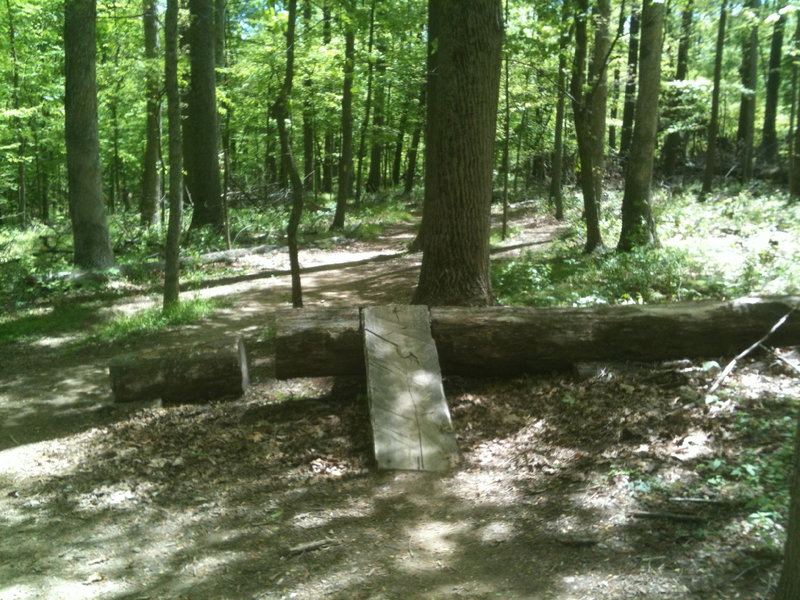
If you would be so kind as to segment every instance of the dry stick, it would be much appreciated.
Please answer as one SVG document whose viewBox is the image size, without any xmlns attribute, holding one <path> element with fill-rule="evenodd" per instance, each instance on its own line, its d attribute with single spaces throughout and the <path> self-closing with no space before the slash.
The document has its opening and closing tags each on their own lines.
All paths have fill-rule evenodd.
<svg viewBox="0 0 800 600">
<path fill-rule="evenodd" d="M 322 539 L 313 541 L 288 548 L 286 552 L 289 555 L 295 555 L 323 548 L 330 545 L 338 545 L 340 541 L 334 538 L 324 538 Z"/>
<path fill-rule="evenodd" d="M 800 375 L 800 369 L 794 364 L 788 360 L 779 355 L 774 349 L 770 349 L 760 344 L 761 348 L 772 354 L 774 358 L 783 363 Z"/>
<path fill-rule="evenodd" d="M 732 360 L 728 363 L 709 389 L 709 394 L 714 393 L 733 370 L 736 366 L 737 362 L 751 353 L 755 349 L 762 345 L 770 336 L 786 322 L 791 314 L 796 311 L 798 307 L 796 306 L 775 323 L 771 329 L 761 338 L 739 354 Z"/>
</svg>

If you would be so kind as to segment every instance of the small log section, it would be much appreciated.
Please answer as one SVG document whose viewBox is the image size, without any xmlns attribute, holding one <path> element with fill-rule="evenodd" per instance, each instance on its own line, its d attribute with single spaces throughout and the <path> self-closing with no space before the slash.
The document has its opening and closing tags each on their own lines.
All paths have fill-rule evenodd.
<svg viewBox="0 0 800 600">
<path fill-rule="evenodd" d="M 166 353 L 162 350 L 146 353 L 128 354 L 113 359 L 108 366 L 115 402 L 126 402 L 150 400 L 161 398 L 164 404 L 182 404 L 201 403 L 225 397 L 241 397 L 249 386 L 248 364 L 244 345 L 241 337 L 223 344 L 206 344 L 193 346 L 188 349 Z"/>
<path fill-rule="evenodd" d="M 425 306 L 396 305 L 366 308 L 362 310 L 363 345 L 366 362 L 368 397 L 376 460 L 380 469 L 431 471 L 444 471 L 456 463 L 458 453 L 449 412 L 444 394 L 436 346 L 431 335 L 429 309 Z"/>
<path fill-rule="evenodd" d="M 656 361 L 683 358 L 733 356 L 769 331 L 771 327 L 800 303 L 799 297 L 748 298 L 727 302 L 694 302 L 641 306 L 632 305 L 577 308 L 534 308 L 502 307 L 476 308 L 434 307 L 430 309 L 431 331 L 437 347 L 442 370 L 445 374 L 504 376 L 569 369 L 578 362 L 612 360 Z M 306 309 L 301 311 L 279 310 L 276 317 L 276 377 L 282 378 L 364 374 L 357 309 Z M 796 311 L 764 344 L 771 346 L 800 345 L 800 311 Z"/>
</svg>

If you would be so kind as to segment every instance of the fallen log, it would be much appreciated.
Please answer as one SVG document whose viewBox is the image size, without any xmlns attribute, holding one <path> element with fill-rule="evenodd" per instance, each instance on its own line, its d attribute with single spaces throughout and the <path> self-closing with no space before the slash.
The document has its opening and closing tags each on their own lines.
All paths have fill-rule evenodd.
<svg viewBox="0 0 800 600">
<path fill-rule="evenodd" d="M 225 397 L 241 397 L 249 385 L 248 367 L 245 349 L 240 337 L 234 341 L 213 345 L 203 344 L 169 353 L 159 350 L 145 354 L 141 353 L 124 355 L 111 360 L 109 367 L 112 391 L 116 402 L 140 401 L 161 398 L 164 404 L 178 404 L 201 403 Z"/>
<path fill-rule="evenodd" d="M 569 369 L 577 362 L 604 360 L 626 360 L 649 361 L 734 355 L 764 335 L 780 319 L 800 303 L 798 297 L 748 298 L 727 302 L 708 301 L 644 306 L 630 305 L 577 308 L 536 308 L 502 307 L 477 308 L 431 307 L 431 327 L 444 375 L 511 375 Z M 357 308 L 321 309 L 282 309 L 276 313 L 276 377 L 282 378 L 364 374 L 363 346 L 359 330 L 359 312 Z M 770 346 L 800 345 L 800 313 L 795 312 L 764 343 Z"/>
</svg>

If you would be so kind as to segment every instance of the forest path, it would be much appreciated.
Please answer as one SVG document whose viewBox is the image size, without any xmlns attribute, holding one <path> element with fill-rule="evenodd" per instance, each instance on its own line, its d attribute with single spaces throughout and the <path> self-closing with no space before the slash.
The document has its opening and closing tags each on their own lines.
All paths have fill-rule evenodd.
<svg viewBox="0 0 800 600">
<path fill-rule="evenodd" d="M 742 456 L 772 444 L 776 432 L 745 440 L 735 435 L 737 411 L 747 408 L 758 418 L 777 423 L 800 394 L 800 381 L 748 364 L 729 380 L 752 391 L 743 407 L 730 401 L 710 407 L 702 401 L 706 373 L 698 366 L 677 374 L 681 389 L 642 367 L 611 368 L 585 381 L 563 376 L 473 380 L 446 376 L 445 387 L 461 458 L 459 466 L 442 475 L 376 471 L 373 460 L 363 378 L 328 378 L 276 381 L 269 377 L 269 342 L 257 347 L 256 382 L 242 399 L 233 402 L 181 407 L 113 404 L 105 365 L 116 354 L 155 346 L 168 351 L 186 344 L 240 334 L 256 344 L 274 309 L 288 305 L 289 285 L 284 254 L 254 258 L 250 275 L 196 292 L 230 299 L 232 305 L 198 324 L 145 336 L 126 343 L 64 347 L 56 337 L 4 351 L 0 361 L 0 600 L 485 600 L 498 597 L 507 600 L 714 600 L 764 597 L 776 574 L 775 553 L 754 559 L 742 550 L 753 540 L 731 528 L 748 514 L 734 498 L 691 508 L 700 523 L 644 522 L 631 516 L 635 510 L 676 511 L 659 490 L 690 496 L 697 482 L 696 458 L 712 454 Z M 421 257 L 404 251 L 414 233 L 408 225 L 389 226 L 382 241 L 356 242 L 339 251 L 303 251 L 305 302 L 310 307 L 408 301 Z M 558 232 L 556 223 L 529 217 L 520 234 L 493 255 L 543 247 Z M 158 300 L 129 298 L 115 302 L 113 309 L 129 310 Z"/>
</svg>

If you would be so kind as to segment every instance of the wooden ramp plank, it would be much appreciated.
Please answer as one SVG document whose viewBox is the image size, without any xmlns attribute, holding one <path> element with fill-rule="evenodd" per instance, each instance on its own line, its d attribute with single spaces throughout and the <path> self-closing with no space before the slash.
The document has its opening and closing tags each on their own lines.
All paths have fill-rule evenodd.
<svg viewBox="0 0 800 600">
<path fill-rule="evenodd" d="M 376 459 L 380 469 L 438 471 L 446 470 L 456 462 L 458 452 L 449 412 L 444 394 L 436 346 L 431 335 L 429 310 L 426 306 L 392 305 L 364 308 L 361 315 L 367 373 L 367 387 Z"/>
</svg>

